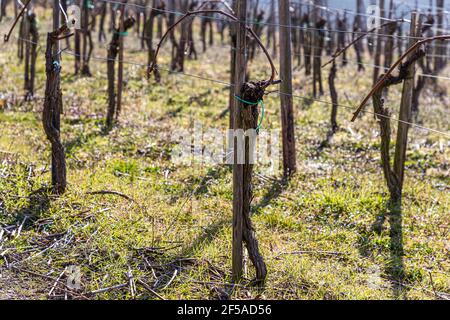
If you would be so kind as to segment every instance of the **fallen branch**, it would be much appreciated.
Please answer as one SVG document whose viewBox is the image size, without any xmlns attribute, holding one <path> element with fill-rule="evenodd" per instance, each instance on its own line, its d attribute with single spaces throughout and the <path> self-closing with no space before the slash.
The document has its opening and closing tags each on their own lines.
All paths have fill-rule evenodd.
<svg viewBox="0 0 450 320">
<path fill-rule="evenodd" d="M 142 280 L 138 279 L 137 282 L 144 287 L 144 288 L 157 297 L 162 300 L 167 300 L 162 296 L 160 295 L 144 282 Z"/>
<path fill-rule="evenodd" d="M 61 272 L 61 273 L 55 281 L 52 287 L 48 293 L 49 298 L 56 287 L 58 285 L 59 281 L 64 274 L 65 274 L 67 267 Z"/>
<path fill-rule="evenodd" d="M 107 292 L 112 290 L 119 289 L 125 287 L 129 285 L 128 281 L 127 283 L 120 284 L 109 287 L 96 290 L 88 292 L 90 293 L 88 294 L 97 294 Z"/>
<path fill-rule="evenodd" d="M 311 254 L 327 255 L 332 256 L 339 256 L 348 255 L 350 254 L 345 252 L 329 251 L 323 251 L 305 250 L 300 250 L 296 251 L 288 252 L 283 252 L 277 255 L 275 258 L 276 259 L 283 255 L 292 255 Z"/>
<path fill-rule="evenodd" d="M 87 192 L 87 194 L 94 195 L 114 195 L 122 197 L 132 202 L 137 202 L 132 198 L 130 197 L 125 194 L 115 191 L 109 190 L 99 190 L 101 191 L 97 191 Z"/>
<path fill-rule="evenodd" d="M 166 285 L 162 288 L 163 290 L 167 288 L 173 281 L 178 273 L 178 269 L 175 269 L 173 274 L 171 278 Z"/>
</svg>

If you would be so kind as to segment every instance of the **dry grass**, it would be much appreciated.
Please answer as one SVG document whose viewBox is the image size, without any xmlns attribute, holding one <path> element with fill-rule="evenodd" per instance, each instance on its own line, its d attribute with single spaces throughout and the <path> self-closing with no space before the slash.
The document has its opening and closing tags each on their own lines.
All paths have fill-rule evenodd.
<svg viewBox="0 0 450 320">
<path fill-rule="evenodd" d="M 62 64 L 64 104 L 62 139 L 66 147 L 69 188 L 64 197 L 52 197 L 46 190 L 49 183 L 49 146 L 45 139 L 40 120 L 44 82 L 42 49 L 39 54 L 36 99 L 30 103 L 21 103 L 23 64 L 18 63 L 15 44 L 11 43 L 0 47 L 0 92 L 8 96 L 11 109 L 0 111 L 0 175 L 0 223 L 5 232 L 0 245 L 2 276 L 0 280 L 0 298 L 64 298 L 66 277 L 62 277 L 50 297 L 48 293 L 65 267 L 76 264 L 82 270 L 82 291 L 68 294 L 71 298 L 131 299 L 132 295 L 128 285 L 97 294 L 91 292 L 128 282 L 126 273 L 131 269 L 135 279 L 141 279 L 166 299 L 186 298 L 199 299 L 231 298 L 312 299 L 430 299 L 450 297 L 449 251 L 449 166 L 450 146 L 448 137 L 417 129 L 411 129 L 402 217 L 402 244 L 393 236 L 386 207 L 387 195 L 379 161 L 377 125 L 371 114 L 365 114 L 355 123 L 349 123 L 351 109 L 340 109 L 338 118 L 341 128 L 327 148 L 317 151 L 328 130 L 330 105 L 295 98 L 298 174 L 286 185 L 278 177 L 255 176 L 254 220 L 262 251 L 268 265 L 267 287 L 260 291 L 245 285 L 252 276 L 251 263 L 242 284 L 233 288 L 229 285 L 231 265 L 231 175 L 228 167 L 199 165 L 176 166 L 170 161 L 171 133 L 182 128 L 190 129 L 196 120 L 206 128 L 227 129 L 228 117 L 218 118 L 227 106 L 228 91 L 224 86 L 195 78 L 164 72 L 161 86 L 145 79 L 145 67 L 126 64 L 124 102 L 120 123 L 107 135 L 103 130 L 106 107 L 106 64 L 100 60 L 93 60 L 91 66 L 94 78 L 73 77 L 73 56 L 64 53 Z M 229 48 L 217 45 L 194 61 L 187 61 L 186 72 L 228 82 Z M 356 105 L 370 87 L 371 71 L 357 73 L 354 64 L 338 70 L 337 86 L 341 105 Z M 446 116 L 448 96 L 438 98 L 431 87 L 423 94 L 421 120 L 424 126 L 448 132 L 450 125 Z M 280 128 L 279 103 L 276 94 L 266 97 L 266 116 L 263 127 L 267 129 Z M 126 60 L 145 64 L 146 53 L 140 51 L 133 32 L 126 39 Z M 311 95 L 311 79 L 305 78 L 301 69 L 294 72 L 296 93 L 307 98 Z M 261 56 L 251 66 L 251 77 L 261 78 L 267 69 Z M 388 102 L 396 116 L 399 100 L 399 88 L 390 91 Z M 141 285 L 137 284 L 136 299 L 158 298 Z M 87 193 L 100 190 L 113 190 L 125 194 L 134 201 L 115 195 L 92 195 Z M 106 49 L 96 47 L 95 56 L 105 57 Z M 450 82 L 442 81 L 440 85 L 449 90 Z M 162 55 L 160 63 L 167 64 L 167 55 Z M 399 255 L 399 245 L 403 247 L 404 255 Z M 403 286 L 396 283 L 403 276 Z M 7 268 L 8 264 L 22 269 Z M 327 94 L 320 99 L 329 101 Z"/>
</svg>

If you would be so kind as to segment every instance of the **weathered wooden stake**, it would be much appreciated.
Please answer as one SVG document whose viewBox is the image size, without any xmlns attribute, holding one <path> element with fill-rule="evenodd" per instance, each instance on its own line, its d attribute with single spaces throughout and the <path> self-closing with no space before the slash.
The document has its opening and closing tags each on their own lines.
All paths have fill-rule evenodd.
<svg viewBox="0 0 450 320">
<path fill-rule="evenodd" d="M 435 50 L 436 55 L 435 56 L 434 68 L 434 72 L 439 73 L 445 67 L 447 60 L 446 56 L 447 52 L 447 45 L 445 41 L 436 45 Z M 442 29 L 445 29 L 444 23 L 445 19 L 444 11 L 445 7 L 444 4 L 444 0 L 436 0 L 437 18 L 437 29 L 438 27 L 437 35 L 443 35 Z"/>
<path fill-rule="evenodd" d="M 283 163 L 284 175 L 288 176 L 292 174 L 296 171 L 296 161 L 295 146 L 294 123 L 293 106 L 292 93 L 292 68 L 291 45 L 291 19 L 289 9 L 289 0 L 279 0 L 280 37 L 280 76 L 282 80 L 280 87 L 281 92 L 280 96 L 281 104 L 281 116 L 282 128 L 283 150 Z"/>
<path fill-rule="evenodd" d="M 234 152 L 233 173 L 233 228 L 232 251 L 232 276 L 234 281 L 238 282 L 242 276 L 243 260 L 243 227 L 244 187 L 243 183 L 244 177 L 244 164 L 238 164 L 237 157 L 238 149 L 233 137 L 233 141 L 229 141 L 232 143 Z M 247 0 L 237 0 L 235 3 L 236 16 L 240 22 L 236 24 L 236 45 L 235 62 L 234 95 L 240 96 L 242 87 L 245 81 L 246 67 L 246 58 L 245 54 L 246 46 L 246 36 L 247 36 L 245 24 L 247 9 Z M 237 130 L 242 128 L 241 103 L 236 99 L 234 99 L 232 114 L 233 112 L 233 130 Z"/>
<path fill-rule="evenodd" d="M 113 35 L 110 43 L 108 47 L 107 71 L 108 81 L 108 107 L 106 121 L 106 125 L 109 130 L 112 127 L 114 120 L 118 118 L 118 92 L 116 96 L 115 89 L 115 61 L 120 49 L 120 40 L 123 39 L 123 34 L 130 28 L 134 25 L 135 21 L 133 17 L 129 17 L 123 22 L 119 28 L 112 28 Z M 120 83 L 118 83 L 116 88 L 121 89 Z"/>
<path fill-rule="evenodd" d="M 409 124 L 400 121 L 398 124 L 397 136 L 393 169 L 399 181 L 401 191 L 403 186 L 404 170 L 408 136 Z M 414 80 L 416 69 L 415 63 L 412 63 L 407 70 L 407 76 L 403 83 L 403 87 L 400 107 L 399 120 L 407 122 L 411 122 L 412 118 L 412 101 L 414 85 Z M 417 41 L 414 37 L 420 37 L 421 31 L 420 32 L 421 26 L 417 13 L 413 11 L 411 18 L 410 35 L 409 48 Z"/>
<path fill-rule="evenodd" d="M 90 0 L 83 0 L 82 7 L 82 18 L 81 16 L 82 24 L 82 31 L 83 37 L 82 53 L 81 70 L 81 74 L 85 76 L 91 76 L 89 65 L 90 56 L 93 48 L 93 46 L 89 23 L 89 10 Z M 87 48 L 89 44 L 89 49 Z"/>
<path fill-rule="evenodd" d="M 233 22 L 229 26 L 230 37 L 231 42 L 230 55 L 230 83 L 234 83 L 235 79 L 236 54 L 237 45 L 236 34 L 237 24 Z M 234 102 L 235 104 L 234 94 L 235 88 L 234 90 L 232 86 L 229 91 L 229 108 L 230 118 L 229 127 L 230 129 L 234 128 Z M 236 12 L 237 6 L 237 0 L 233 0 L 232 5 L 233 10 Z"/>
<path fill-rule="evenodd" d="M 35 73 L 36 67 L 37 48 L 39 37 L 37 26 L 36 16 L 34 12 L 27 11 L 25 18 L 27 22 L 27 35 L 26 39 L 29 40 L 26 43 L 25 69 L 25 83 L 24 87 L 25 91 L 25 101 L 31 100 L 34 94 Z"/>
<path fill-rule="evenodd" d="M 303 44 L 304 59 L 305 75 L 305 76 L 309 76 L 311 74 L 311 70 L 312 64 L 311 65 L 312 57 L 312 33 L 313 31 L 309 28 L 310 26 L 310 10 L 308 5 L 308 12 L 304 14 L 301 20 L 301 26 L 307 29 L 304 32 L 302 44 Z"/>
<path fill-rule="evenodd" d="M 376 49 L 374 57 L 374 64 L 375 66 L 379 66 L 381 61 L 381 55 L 383 51 L 383 38 L 382 36 L 383 32 L 383 28 L 379 28 L 377 34 L 377 38 Z M 379 77 L 380 71 L 379 67 L 374 67 L 373 72 L 373 84 L 375 85 L 377 82 Z M 380 14 L 380 18 L 384 18 L 384 7 L 385 1 L 383 0 L 379 0 Z"/>
<path fill-rule="evenodd" d="M 120 17 L 119 31 L 120 33 L 119 42 L 118 65 L 118 72 L 117 95 L 116 116 L 116 120 L 118 119 L 121 109 L 122 104 L 123 74 L 123 64 L 124 52 L 123 54 L 124 46 L 124 41 L 125 31 L 124 27 L 125 5 L 128 0 L 124 0 L 121 6 Z"/>
<path fill-rule="evenodd" d="M 149 14 L 148 20 L 145 21 L 144 28 L 145 41 L 147 45 L 148 55 L 148 73 L 150 72 L 149 67 L 150 69 L 151 62 L 153 61 L 155 52 L 153 46 L 153 33 L 155 18 L 159 17 L 164 13 L 160 10 L 165 8 L 164 3 L 161 5 L 159 5 L 157 0 L 153 0 L 152 4 L 152 8 Z M 159 83 L 161 79 L 160 73 L 157 67 L 154 71 L 155 80 Z"/>
<path fill-rule="evenodd" d="M 236 18 L 239 22 L 237 33 L 237 44 L 234 87 L 235 101 L 233 108 L 234 119 L 232 141 L 234 151 L 233 176 L 233 234 L 232 269 L 234 281 L 239 281 L 242 274 L 243 260 L 243 242 L 245 243 L 249 258 L 254 266 L 256 271 L 255 284 L 260 285 L 264 283 L 267 272 L 266 266 L 263 258 L 259 251 L 259 246 L 250 216 L 253 195 L 252 186 L 252 178 L 256 132 L 258 120 L 258 106 L 254 103 L 262 100 L 268 81 L 245 81 L 246 69 L 246 39 L 247 35 L 246 24 L 247 0 L 237 0 Z M 274 75 L 274 69 L 272 69 L 272 78 L 268 80 L 272 83 Z M 238 137 L 236 144 L 234 140 L 234 136 Z"/>
</svg>

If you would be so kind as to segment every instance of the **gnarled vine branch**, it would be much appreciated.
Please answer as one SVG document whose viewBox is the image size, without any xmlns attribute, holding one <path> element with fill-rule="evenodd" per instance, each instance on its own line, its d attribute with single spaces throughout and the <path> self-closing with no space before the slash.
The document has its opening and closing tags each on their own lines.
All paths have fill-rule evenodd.
<svg viewBox="0 0 450 320">
<path fill-rule="evenodd" d="M 25 11 L 28 6 L 31 2 L 31 0 L 28 0 L 27 2 L 22 8 L 20 12 L 15 19 L 12 26 L 11 27 L 8 33 L 4 35 L 4 42 L 8 42 L 12 32 L 14 29 L 19 20 Z"/>
<path fill-rule="evenodd" d="M 350 121 L 354 122 L 366 104 L 372 96 L 384 86 L 385 86 L 388 81 L 392 76 L 391 75 L 395 68 L 401 64 L 403 60 L 409 56 L 413 52 L 422 46 L 430 42 L 436 41 L 438 40 L 443 41 L 450 40 L 450 35 L 440 35 L 442 36 L 437 36 L 426 38 L 417 42 L 408 49 L 390 68 L 379 80 L 369 93 L 360 104 L 356 111 L 354 113 L 353 117 Z M 424 50 L 419 50 L 419 52 L 423 51 L 424 56 L 425 54 Z M 401 71 L 403 64 L 400 68 Z"/>
<path fill-rule="evenodd" d="M 214 13 L 220 14 L 225 16 L 236 22 L 240 21 L 233 15 L 229 13 L 225 12 L 221 10 L 197 10 L 195 11 L 189 11 L 177 21 L 169 27 L 161 38 L 157 46 L 153 59 L 152 64 L 148 68 L 148 76 L 155 70 L 157 61 L 157 57 L 159 53 L 161 45 L 172 30 L 183 21 L 189 17 L 194 16 L 199 14 Z M 265 47 L 259 38 L 254 31 L 250 27 L 246 26 L 246 30 L 252 35 L 265 54 L 270 64 L 271 68 L 271 75 L 269 79 L 263 82 L 264 88 L 272 84 L 280 83 L 278 81 L 274 81 L 277 73 L 276 68 L 270 55 Z"/>
</svg>

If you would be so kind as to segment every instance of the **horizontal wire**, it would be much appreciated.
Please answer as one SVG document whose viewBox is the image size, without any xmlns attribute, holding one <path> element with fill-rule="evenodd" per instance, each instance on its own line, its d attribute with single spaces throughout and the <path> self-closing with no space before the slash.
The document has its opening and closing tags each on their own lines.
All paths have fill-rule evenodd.
<svg viewBox="0 0 450 320">
<path fill-rule="evenodd" d="M 355 31 L 340 30 L 330 29 L 317 28 L 306 26 L 288 25 L 266 22 L 247 20 L 242 21 L 238 20 L 234 21 L 229 19 L 213 16 L 200 15 L 196 15 L 197 17 L 231 23 L 241 23 L 261 25 L 266 25 L 268 26 L 307 30 L 333 32 L 337 33 L 358 34 L 360 35 L 373 34 L 380 37 L 385 37 L 407 39 L 422 39 L 422 37 L 412 36 L 401 36 L 391 35 L 380 33 L 375 33 Z M 149 6 L 145 6 L 132 3 L 127 3 L 124 5 L 154 10 L 156 11 L 169 13 L 183 16 L 187 13 L 185 13 L 173 10 L 162 9 L 156 8 Z M 122 2 L 111 0 L 98 0 L 104 2 L 118 4 L 122 4 Z"/>
<path fill-rule="evenodd" d="M 362 112 L 382 117 L 388 119 L 396 121 L 401 123 L 410 125 L 417 128 L 425 130 L 444 135 L 448 137 L 450 137 L 450 133 L 443 132 L 438 130 L 426 127 L 413 123 L 396 118 L 373 112 L 366 110 L 362 110 Z M 294 98 L 296 98 L 309 101 L 313 101 L 325 104 L 332 105 L 333 105 L 333 103 L 328 101 L 311 98 L 302 96 L 295 94 L 284 93 L 280 91 L 271 92 L 271 93 L 275 93 L 283 95 L 291 96 Z M 338 107 L 340 107 L 354 111 L 357 109 L 357 106 L 353 106 L 338 104 L 335 105 Z"/>
<path fill-rule="evenodd" d="M 443 132 L 438 130 L 426 127 L 413 123 L 401 120 L 397 118 L 388 116 L 374 112 L 363 110 L 363 112 L 393 120 L 402 123 L 406 124 L 425 130 L 433 132 L 444 135 L 450 138 L 450 133 Z M 158 67 L 157 65 L 157 69 L 166 71 L 173 74 L 182 75 L 216 83 L 230 87 L 234 87 L 234 84 L 229 83 L 224 81 L 213 79 L 208 78 L 193 74 L 177 71 L 171 71 L 170 69 Z M 279 93 L 279 94 L 292 96 L 294 98 L 302 99 L 311 101 L 311 100 L 325 104 L 333 105 L 333 103 L 326 101 L 313 98 L 304 97 L 299 95 L 293 94 L 284 93 L 280 91 L 270 92 L 271 93 Z M 147 64 L 137 63 L 124 60 L 121 63 L 147 67 Z M 356 106 L 349 106 L 338 104 L 337 106 L 345 109 L 356 110 Z M 104 61 L 115 60 L 113 59 L 103 58 L 94 56 L 90 58 Z M 73 55 L 78 55 L 73 52 L 65 50 L 61 53 L 67 53 Z"/>
<path fill-rule="evenodd" d="M 193 74 L 177 71 L 173 71 L 169 69 L 160 67 L 161 66 L 157 65 L 157 69 L 166 71 L 173 74 L 182 75 L 204 80 L 220 84 L 229 87 L 233 87 L 234 85 L 224 81 L 213 79 L 208 78 Z M 425 130 L 441 134 L 450 137 L 450 133 L 446 133 L 438 130 L 426 127 L 413 123 L 401 120 L 394 117 L 385 116 L 385 115 L 363 110 L 363 112 L 375 115 L 389 119 L 406 124 Z M 285 93 L 278 91 L 273 92 L 274 93 L 278 93 L 284 95 L 289 95 L 295 98 L 307 100 L 311 101 L 312 100 L 321 103 L 334 105 L 332 102 L 305 97 L 298 95 Z M 142 67 L 148 67 L 148 64 L 139 63 L 125 60 L 121 60 L 122 63 L 127 64 L 134 65 Z M 104 61 L 112 61 L 117 59 L 112 59 L 94 56 L 91 56 L 92 59 Z M 72 51 L 63 49 L 60 53 L 66 53 L 70 55 L 77 56 L 82 56 L 81 54 L 77 54 Z M 337 106 L 347 109 L 356 110 L 356 107 L 339 104 Z M 30 41 L 35 44 L 38 43 Z M 106 0 L 99 0 L 102 1 L 108 1 Z"/>
<path fill-rule="evenodd" d="M 329 12 L 344 13 L 350 14 L 356 16 L 367 17 L 371 18 L 375 16 L 372 15 L 355 12 L 348 9 L 341 9 L 335 8 L 328 6 L 324 6 L 315 4 L 310 0 L 306 2 L 302 1 L 298 2 L 291 2 L 292 4 L 296 4 L 310 6 Z M 393 19 L 379 16 L 378 18 L 381 20 L 386 21 L 390 21 L 394 22 L 399 20 L 397 19 Z M 430 29 L 439 32 L 449 32 L 449 30 L 435 27 Z M 396 13 L 398 12 L 394 9 L 395 10 L 384 10 L 385 13 Z M 402 17 L 403 21 L 408 22 L 406 23 L 411 23 L 411 21 Z M 429 26 L 433 26 L 434 25 L 430 24 L 423 23 L 423 25 Z"/>
<path fill-rule="evenodd" d="M 291 4 L 297 4 L 309 6 L 317 8 L 325 11 L 332 12 L 341 13 L 345 13 L 350 14 L 356 16 L 369 17 L 373 17 L 373 15 L 365 14 L 352 11 L 348 9 L 340 9 L 327 6 L 326 7 L 321 5 L 315 4 L 311 1 L 305 2 L 307 1 L 301 1 L 297 2 L 292 0 Z M 399 20 L 382 17 L 379 17 L 380 20 L 389 21 L 393 21 L 391 22 L 398 21 Z M 405 20 L 405 22 L 410 23 L 412 22 L 409 20 Z"/>
<path fill-rule="evenodd" d="M 383 66 L 367 63 L 359 62 L 355 60 L 346 58 L 341 59 L 347 62 L 352 62 L 349 64 L 355 65 L 359 65 L 368 66 L 380 69 L 388 70 L 391 68 Z M 424 73 L 416 73 L 417 76 L 420 76 L 432 78 L 444 80 L 450 80 L 450 77 L 435 75 Z M 307 54 L 291 54 L 294 56 L 299 56 L 303 57 L 304 56 L 316 58 L 323 58 L 328 56 L 322 56 Z"/>
<path fill-rule="evenodd" d="M 370 66 L 376 68 L 388 70 L 390 68 L 382 66 L 368 63 L 359 62 L 355 60 L 346 58 L 345 61 L 350 62 L 357 65 L 361 65 Z M 416 75 L 426 77 L 444 80 L 450 80 L 450 77 L 443 76 L 424 73 L 416 73 Z M 309 54 L 297 54 L 293 53 L 292 56 L 302 56 L 322 58 L 326 58 L 329 56 L 321 56 Z M 18 40 L 22 40 L 30 43 L 39 45 L 39 43 L 13 35 L 10 35 Z M 224 47 L 229 48 L 232 50 L 237 50 L 237 48 L 230 45 L 221 45 Z M 192 40 L 179 40 L 188 43 L 192 43 Z M 143 52 L 148 50 L 134 49 L 138 52 Z M 317 48 L 321 48 L 316 46 L 308 46 L 306 47 Z M 153 44 L 157 45 L 160 42 L 156 41 Z M 427 57 L 433 57 L 436 55 L 427 55 Z M 449 58 L 450 56 L 444 56 Z"/>
<path fill-rule="evenodd" d="M 156 69 L 166 71 L 172 74 L 178 74 L 196 78 L 209 81 L 228 86 L 234 86 L 229 83 L 220 80 L 212 79 L 193 74 L 177 71 L 173 71 L 167 68 L 161 67 L 160 65 L 156 65 Z M 108 62 L 109 61 L 114 61 L 121 62 L 125 64 L 134 65 L 142 67 L 148 67 L 148 64 L 134 62 L 126 60 L 122 60 L 120 61 L 117 59 L 106 58 L 95 56 L 91 56 L 90 58 L 97 60 Z M 82 55 L 69 50 L 65 50 L 60 53 L 66 53 L 70 55 L 75 56 L 81 57 Z"/>
<path fill-rule="evenodd" d="M 406 40 L 411 39 L 422 39 L 422 37 L 412 36 L 403 36 L 391 35 L 380 33 L 375 33 L 355 31 L 340 30 L 317 28 L 306 26 L 287 25 L 267 22 L 255 21 L 249 20 L 241 21 L 239 20 L 235 21 L 225 18 L 218 17 L 212 16 L 201 15 L 197 15 L 197 17 L 227 22 L 232 23 L 244 23 L 270 26 L 288 28 L 292 28 L 305 30 L 322 31 L 332 32 L 337 33 L 356 34 L 363 35 L 372 34 L 378 37 L 382 37 L 402 39 Z M 125 3 L 125 6 L 132 6 L 144 9 L 149 9 L 161 12 L 169 13 L 179 15 L 184 15 L 186 14 L 178 11 L 156 8 L 151 6 L 147 6 L 131 3 Z M 118 1 L 110 0 L 98 0 L 102 2 L 115 4 L 122 5 L 123 3 Z M 408 22 L 404 18 L 403 21 Z"/>
<path fill-rule="evenodd" d="M 440 9 L 444 10 L 442 12 L 442 13 L 447 15 L 450 14 L 450 11 L 445 10 L 445 8 L 434 6 L 436 7 L 432 7 L 420 4 L 417 3 L 417 9 L 425 9 L 429 11 L 436 9 L 436 11 Z M 405 1 L 397 1 L 395 0 L 394 3 L 402 5 L 405 5 L 411 9 L 412 5 L 415 9 L 416 8 L 416 4 L 410 4 Z"/>
</svg>

